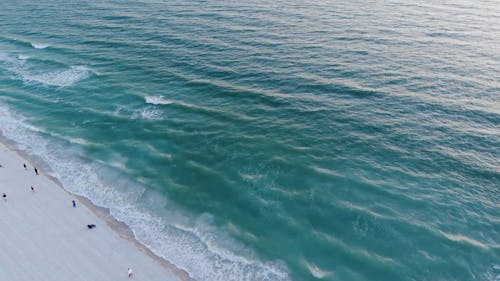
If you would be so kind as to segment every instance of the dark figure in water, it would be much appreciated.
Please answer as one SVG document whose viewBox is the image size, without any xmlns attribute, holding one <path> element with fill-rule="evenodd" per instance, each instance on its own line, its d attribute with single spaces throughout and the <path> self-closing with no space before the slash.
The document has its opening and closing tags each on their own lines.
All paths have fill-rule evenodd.
<svg viewBox="0 0 500 281">
<path fill-rule="evenodd" d="M 76 206 L 76 204 L 75 200 L 72 200 L 72 205 L 75 209 Z"/>
<path fill-rule="evenodd" d="M 34 168 L 34 170 L 36 174 L 37 175 L 38 175 L 38 171 L 37 168 Z"/>
<path fill-rule="evenodd" d="M 28 169 L 27 168 L 26 164 L 23 164 L 24 169 Z"/>
<path fill-rule="evenodd" d="M 3 200 L 7 201 L 7 196 L 4 192 L 2 196 L 3 198 Z"/>
<path fill-rule="evenodd" d="M 88 229 L 96 228 L 95 227 L 97 226 L 94 224 L 89 224 L 87 225 Z"/>
<path fill-rule="evenodd" d="M 31 186 L 31 189 L 34 193 L 35 191 L 35 190 L 33 186 Z"/>
</svg>

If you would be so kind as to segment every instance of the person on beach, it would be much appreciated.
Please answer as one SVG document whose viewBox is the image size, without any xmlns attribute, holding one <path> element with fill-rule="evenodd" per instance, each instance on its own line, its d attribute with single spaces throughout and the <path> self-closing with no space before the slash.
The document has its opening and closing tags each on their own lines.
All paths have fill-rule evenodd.
<svg viewBox="0 0 500 281">
<path fill-rule="evenodd" d="M 128 278 L 132 278 L 133 276 L 133 272 L 131 268 L 128 268 Z"/>
<path fill-rule="evenodd" d="M 36 167 L 35 166 L 34 170 L 36 174 L 37 175 L 38 175 L 38 171 Z"/>
<path fill-rule="evenodd" d="M 74 209 L 76 207 L 76 203 L 75 200 L 72 200 L 72 205 Z"/>
</svg>

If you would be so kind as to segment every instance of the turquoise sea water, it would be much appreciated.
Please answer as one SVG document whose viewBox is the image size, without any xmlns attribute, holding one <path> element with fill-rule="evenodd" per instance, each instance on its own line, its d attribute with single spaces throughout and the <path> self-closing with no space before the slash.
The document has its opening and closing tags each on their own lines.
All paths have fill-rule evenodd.
<svg viewBox="0 0 500 281">
<path fill-rule="evenodd" d="M 91 199 L 95 204 L 109 208 L 113 216 L 129 225 L 140 242 L 199 280 L 500 280 L 500 4 L 496 1 L 317 1 L 192 1 L 4 0 L 0 2 L 0 130 L 4 139 L 12 142 L 63 183 L 68 190 Z"/>
</svg>

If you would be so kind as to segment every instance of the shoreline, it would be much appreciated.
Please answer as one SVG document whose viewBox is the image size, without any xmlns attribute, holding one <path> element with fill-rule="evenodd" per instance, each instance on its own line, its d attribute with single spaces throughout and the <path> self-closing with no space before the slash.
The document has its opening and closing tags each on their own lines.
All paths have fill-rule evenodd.
<svg viewBox="0 0 500 281">
<path fill-rule="evenodd" d="M 157 255 L 150 249 L 135 238 L 135 236 L 132 230 L 126 223 L 119 221 L 111 215 L 108 208 L 98 206 L 94 204 L 87 198 L 83 196 L 77 195 L 65 190 L 73 196 L 76 197 L 78 202 L 84 205 L 98 217 L 103 221 L 112 229 L 123 239 L 127 240 L 132 243 L 140 251 L 147 255 L 164 267 L 168 271 L 180 278 L 180 280 L 185 281 L 196 281 L 195 279 L 191 278 L 187 272 L 177 267 L 164 258 Z M 52 178 L 51 175 L 47 177 Z"/>
<path fill-rule="evenodd" d="M 62 191 L 76 200 L 79 204 L 84 206 L 102 222 L 104 222 L 119 238 L 124 240 L 133 245 L 134 248 L 139 252 L 148 257 L 163 268 L 166 272 L 182 281 L 197 281 L 190 277 L 188 272 L 179 268 L 164 258 L 154 253 L 155 252 L 137 240 L 132 229 L 125 223 L 118 220 L 110 214 L 109 208 L 103 207 L 96 205 L 89 199 L 83 196 L 75 194 L 67 190 L 59 179 L 49 174 L 50 172 L 50 167 L 41 160 L 36 159 L 37 155 L 31 155 L 24 151 L 17 148 L 17 143 L 6 138 L 0 133 L 0 149 L 10 151 L 16 155 L 31 167 L 37 167 L 39 173 L 39 177 L 43 177 L 59 188 Z M 42 164 L 40 165 L 32 165 L 34 164 Z M 47 169 L 49 173 L 46 173 Z"/>
</svg>

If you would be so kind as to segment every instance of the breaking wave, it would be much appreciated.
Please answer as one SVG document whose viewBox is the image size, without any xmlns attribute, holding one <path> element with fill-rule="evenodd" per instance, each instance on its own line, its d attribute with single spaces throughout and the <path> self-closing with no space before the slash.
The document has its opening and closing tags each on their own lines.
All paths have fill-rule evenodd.
<svg viewBox="0 0 500 281">
<path fill-rule="evenodd" d="M 39 83 L 47 85 L 64 87 L 66 86 L 70 86 L 79 81 L 88 78 L 91 74 L 91 70 L 84 66 L 70 66 L 69 69 L 58 71 L 49 72 L 40 74 L 22 73 L 23 80 L 28 82 L 32 82 Z"/>
<path fill-rule="evenodd" d="M 0 54 L 0 66 L 12 73 L 15 79 L 20 79 L 27 83 L 34 83 L 52 86 L 66 87 L 74 84 L 91 76 L 93 72 L 90 68 L 81 65 L 73 66 L 66 66 L 61 64 L 57 64 L 57 67 L 53 67 L 55 63 L 43 61 L 29 60 L 32 57 L 25 55 L 19 55 L 15 56 L 7 54 Z"/>
<path fill-rule="evenodd" d="M 137 239 L 155 253 L 187 272 L 196 280 L 266 280 L 271 281 L 290 280 L 288 270 L 285 264 L 279 261 L 269 262 L 261 261 L 253 252 L 229 237 L 225 231 L 214 226 L 213 216 L 207 213 L 196 216 L 184 213 L 164 196 L 156 192 L 127 176 L 117 168 L 104 162 L 94 162 L 86 160 L 80 156 L 82 151 L 78 144 L 86 141 L 82 140 L 75 143 L 62 142 L 39 129 L 25 122 L 23 117 L 11 112 L 8 108 L 0 104 L 0 130 L 3 136 L 9 140 L 15 142 L 15 146 L 29 155 L 36 161 L 40 161 L 37 165 L 47 167 L 48 174 L 55 177 L 63 184 L 64 188 L 75 194 L 88 198 L 96 205 L 109 208 L 111 215 L 129 226 Z M 118 154 L 117 159 L 124 161 Z"/>
<path fill-rule="evenodd" d="M 161 96 L 146 96 L 145 99 L 146 103 L 150 104 L 159 105 L 167 105 L 173 103 L 173 101 L 165 99 Z"/>
<path fill-rule="evenodd" d="M 50 46 L 49 44 L 41 43 L 39 43 L 31 42 L 31 46 L 36 49 L 44 49 Z"/>
</svg>

